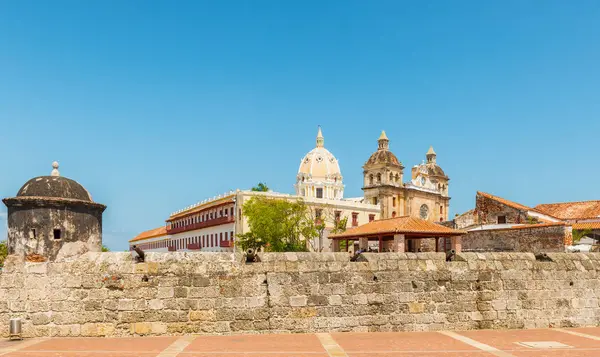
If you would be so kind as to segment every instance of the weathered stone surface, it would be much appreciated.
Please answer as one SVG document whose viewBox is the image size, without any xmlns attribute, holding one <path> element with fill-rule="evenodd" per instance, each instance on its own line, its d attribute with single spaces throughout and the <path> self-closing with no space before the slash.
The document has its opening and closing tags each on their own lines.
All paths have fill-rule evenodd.
<svg viewBox="0 0 600 357">
<path fill-rule="evenodd" d="M 510 229 L 484 230 L 479 230 L 469 231 L 468 234 L 462 237 L 462 249 L 464 252 L 473 251 L 499 251 L 522 252 L 564 252 L 564 247 L 568 239 L 571 235 L 570 227 L 560 225 L 554 226 L 546 226 L 538 227 L 534 226 L 526 226 Z"/>
<path fill-rule="evenodd" d="M 600 322 L 600 254 L 548 253 L 549 261 L 537 261 L 532 253 L 461 253 L 454 262 L 445 262 L 444 255 L 433 253 L 403 254 L 392 253 L 363 255 L 360 262 L 350 262 L 346 255 L 301 253 L 267 254 L 263 262 L 250 264 L 233 259 L 231 255 L 213 257 L 210 253 L 149 254 L 145 263 L 136 266 L 128 253 L 87 253 L 75 260 L 62 262 L 30 263 L 10 257 L 0 276 L 0 323 L 15 315 L 23 318 L 24 336 L 119 336 L 197 333 L 211 334 L 236 333 L 347 331 L 407 331 L 452 329 L 597 326 Z M 148 282 L 140 278 L 151 271 L 155 273 Z M 0 329 L 0 335 L 5 336 L 8 329 Z"/>
</svg>

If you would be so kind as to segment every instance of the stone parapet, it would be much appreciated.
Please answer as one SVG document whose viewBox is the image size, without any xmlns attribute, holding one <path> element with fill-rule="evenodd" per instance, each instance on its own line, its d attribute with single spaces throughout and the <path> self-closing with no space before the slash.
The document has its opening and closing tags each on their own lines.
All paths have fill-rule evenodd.
<svg viewBox="0 0 600 357">
<path fill-rule="evenodd" d="M 472 230 L 462 237 L 462 249 L 465 251 L 480 251 L 487 252 L 498 251 L 521 252 L 565 252 L 565 245 L 572 245 L 572 231 L 571 227 L 559 223 L 555 224 L 526 225 L 503 229 Z"/>
<path fill-rule="evenodd" d="M 351 262 L 348 253 L 260 253 L 261 263 L 246 263 L 242 255 L 233 253 L 176 252 L 172 253 L 147 253 L 145 263 L 135 263 L 130 253 L 87 253 L 75 259 L 59 262 L 29 263 L 16 256 L 9 256 L 0 275 L 0 336 L 7 337 L 9 318 L 22 317 L 24 336 L 110 336 L 173 335 L 191 333 L 216 334 L 284 332 L 363 331 L 416 331 L 596 326 L 600 323 L 600 253 L 552 253 L 534 255 L 530 253 L 459 253 L 452 262 L 446 262 L 444 253 L 399 253 L 363 254 L 357 262 Z"/>
</svg>

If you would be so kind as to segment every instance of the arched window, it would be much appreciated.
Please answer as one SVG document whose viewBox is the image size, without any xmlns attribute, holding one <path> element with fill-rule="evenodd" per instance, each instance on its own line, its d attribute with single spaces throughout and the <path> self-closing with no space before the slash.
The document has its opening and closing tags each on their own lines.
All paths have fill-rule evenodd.
<svg viewBox="0 0 600 357">
<path fill-rule="evenodd" d="M 390 173 L 389 176 L 389 181 L 392 182 L 393 182 L 393 173 Z"/>
<path fill-rule="evenodd" d="M 373 176 L 371 173 L 369 176 L 369 184 L 371 184 L 372 186 L 373 182 Z"/>
<path fill-rule="evenodd" d="M 396 211 L 393 211 L 392 213 L 392 217 L 396 217 L 397 213 L 396 215 Z"/>
<path fill-rule="evenodd" d="M 399 176 L 397 173 L 395 176 L 395 181 L 398 182 L 399 180 Z"/>
<path fill-rule="evenodd" d="M 380 183 L 381 183 L 381 175 L 379 172 L 377 175 L 377 182 Z"/>
</svg>

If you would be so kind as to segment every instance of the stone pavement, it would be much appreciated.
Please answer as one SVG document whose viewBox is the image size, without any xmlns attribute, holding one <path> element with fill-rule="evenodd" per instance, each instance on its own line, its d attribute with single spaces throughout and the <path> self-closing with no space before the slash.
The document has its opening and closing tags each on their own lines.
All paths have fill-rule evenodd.
<svg viewBox="0 0 600 357">
<path fill-rule="evenodd" d="M 337 333 L 258 335 L 205 336 L 195 335 L 164 337 L 110 338 L 64 338 L 30 339 L 19 341 L 0 340 L 0 356 L 7 357 L 131 357 L 135 356 L 150 357 L 230 357 L 234 356 L 305 357 L 405 357 L 411 356 L 424 357 L 565 357 L 600 357 L 600 328 L 589 328 L 517 330 L 483 330 L 448 332 Z"/>
</svg>

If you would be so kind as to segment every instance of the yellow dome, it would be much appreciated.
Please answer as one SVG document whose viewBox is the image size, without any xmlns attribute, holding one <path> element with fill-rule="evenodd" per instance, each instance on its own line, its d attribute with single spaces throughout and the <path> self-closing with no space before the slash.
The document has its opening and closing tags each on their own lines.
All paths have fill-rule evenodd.
<svg viewBox="0 0 600 357">
<path fill-rule="evenodd" d="M 332 179 L 339 178 L 341 175 L 339 164 L 333 154 L 323 147 L 316 147 L 304 156 L 299 168 L 298 173 L 315 181 L 324 181 L 328 179 Z"/>
<path fill-rule="evenodd" d="M 304 197 L 309 197 L 329 199 L 343 199 L 343 194 L 344 186 L 342 182 L 342 177 L 338 161 L 328 150 L 324 148 L 324 138 L 319 126 L 316 142 L 316 147 L 304 156 L 300 164 L 295 185 L 297 195 Z"/>
</svg>

